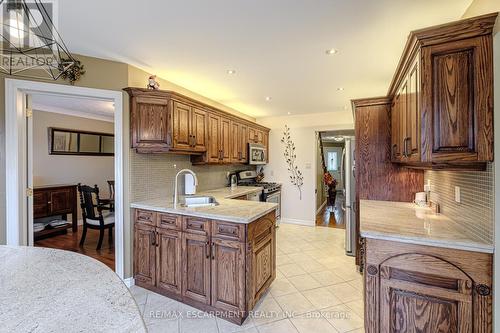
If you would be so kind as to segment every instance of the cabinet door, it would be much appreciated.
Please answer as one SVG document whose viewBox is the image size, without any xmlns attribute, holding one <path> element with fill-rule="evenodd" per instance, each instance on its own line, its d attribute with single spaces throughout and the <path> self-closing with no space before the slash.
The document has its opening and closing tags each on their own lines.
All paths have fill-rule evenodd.
<svg viewBox="0 0 500 333">
<path fill-rule="evenodd" d="M 219 309 L 223 310 L 236 312 L 245 310 L 245 265 L 244 244 L 237 241 L 226 240 L 213 238 L 211 252 L 212 263 L 211 268 L 212 285 L 211 294 L 211 305 Z"/>
<path fill-rule="evenodd" d="M 157 287 L 178 295 L 181 295 L 181 257 L 182 243 L 181 232 L 162 228 L 157 229 L 158 234 L 156 260 L 156 281 Z"/>
<path fill-rule="evenodd" d="M 430 140 L 429 144 L 425 146 L 426 150 L 426 156 L 431 156 L 433 162 L 467 161 L 484 162 L 493 160 L 493 128 L 492 45 L 491 36 L 482 36 L 422 48 L 422 82 L 432 82 L 432 85 L 424 85 L 422 93 L 422 111 L 426 116 L 425 123 L 425 131 Z"/>
<path fill-rule="evenodd" d="M 191 134 L 191 107 L 177 101 L 174 101 L 173 104 L 172 121 L 173 133 L 173 148 L 177 150 L 191 150 L 193 145 Z"/>
<path fill-rule="evenodd" d="M 252 127 L 249 127 L 248 130 L 248 142 L 253 143 L 257 143 L 257 136 L 256 129 Z"/>
<path fill-rule="evenodd" d="M 206 304 L 210 304 L 210 248 L 209 239 L 207 236 L 196 234 L 192 234 L 184 232 L 182 235 L 182 263 L 183 267 L 182 280 L 182 297 Z"/>
<path fill-rule="evenodd" d="M 221 126 L 220 124 L 221 132 L 220 146 L 222 161 L 224 163 L 230 163 L 231 161 L 231 120 L 227 118 L 223 117 L 221 117 Z"/>
<path fill-rule="evenodd" d="M 38 218 L 45 217 L 47 216 L 49 211 L 48 209 L 49 205 L 48 204 L 48 195 L 46 191 L 42 190 L 34 190 L 33 199 L 33 214 L 34 218 Z"/>
<path fill-rule="evenodd" d="M 461 332 L 472 332 L 473 315 L 472 292 L 473 282 L 464 272 L 448 262 L 435 257 L 418 254 L 405 254 L 386 260 L 380 267 L 380 332 Z M 374 273 L 375 269 L 370 267 L 369 274 Z"/>
<path fill-rule="evenodd" d="M 234 121 L 231 121 L 231 129 L 230 133 L 231 139 L 231 145 L 230 158 L 232 163 L 240 163 L 241 159 L 241 141 L 240 137 L 241 133 L 241 126 L 238 122 Z"/>
<path fill-rule="evenodd" d="M 220 117 L 217 115 L 209 113 L 208 118 L 208 143 L 207 160 L 209 163 L 220 162 L 221 158 L 220 143 L 221 134 Z"/>
<path fill-rule="evenodd" d="M 51 190 L 48 192 L 49 198 L 49 214 L 54 215 L 60 214 L 64 214 L 72 211 L 73 197 L 73 189 L 69 188 L 64 188 L 60 189 Z"/>
<path fill-rule="evenodd" d="M 132 148 L 136 148 L 140 151 L 149 151 L 154 152 L 167 151 L 171 146 L 171 133 L 169 133 L 168 103 L 167 99 L 147 97 L 131 97 L 131 125 L 132 137 L 131 142 Z"/>
<path fill-rule="evenodd" d="M 408 121 L 407 116 L 408 115 L 407 108 L 407 95 L 408 81 L 404 81 L 401 87 L 398 100 L 399 102 L 399 111 L 400 119 L 399 117 L 400 123 L 399 125 L 400 129 L 400 139 L 399 144 L 401 148 L 401 159 L 406 162 L 408 153 L 408 147 L 407 142 L 408 138 L 407 133 L 407 125 Z"/>
<path fill-rule="evenodd" d="M 420 124 L 419 117 L 420 119 L 419 108 L 420 90 L 419 55 L 417 55 L 417 59 L 413 64 L 408 75 L 407 94 L 407 120 L 406 124 L 407 150 L 407 159 L 411 161 L 420 161 Z"/>
<path fill-rule="evenodd" d="M 401 127 L 400 129 L 401 123 L 400 119 L 399 98 L 399 93 L 394 98 L 393 102 L 391 106 L 391 160 L 394 162 L 401 162 L 401 148 L 400 144 L 401 140 Z"/>
<path fill-rule="evenodd" d="M 193 142 L 193 149 L 191 150 L 203 152 L 207 150 L 208 134 L 208 115 L 206 111 L 196 108 L 192 108 L 192 129 L 191 133 Z"/>
<path fill-rule="evenodd" d="M 245 124 L 240 124 L 240 134 L 239 138 L 240 144 L 241 154 L 241 158 L 240 162 L 243 163 L 247 163 L 248 161 L 248 156 L 247 158 L 248 152 L 248 126 Z"/>
<path fill-rule="evenodd" d="M 263 140 L 262 144 L 265 146 L 266 150 L 266 161 L 269 162 L 269 133 L 267 132 L 262 132 L 263 134 Z"/>
<path fill-rule="evenodd" d="M 137 285 L 147 287 L 151 287 L 155 286 L 156 280 L 156 237 L 155 228 L 147 225 L 139 224 L 135 224 L 134 241 L 134 278 Z"/>
<path fill-rule="evenodd" d="M 264 135 L 263 131 L 259 130 L 256 130 L 256 142 L 262 144 L 264 143 Z"/>
</svg>

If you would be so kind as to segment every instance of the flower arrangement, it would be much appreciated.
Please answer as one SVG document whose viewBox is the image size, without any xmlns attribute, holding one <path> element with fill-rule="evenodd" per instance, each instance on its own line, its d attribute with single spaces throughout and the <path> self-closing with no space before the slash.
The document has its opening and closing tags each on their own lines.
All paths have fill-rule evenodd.
<svg viewBox="0 0 500 333">
<path fill-rule="evenodd" d="M 323 177 L 324 181 L 325 184 L 329 187 L 336 188 L 338 181 L 329 173 L 331 172 L 325 172 Z"/>
<path fill-rule="evenodd" d="M 59 70 L 64 71 L 61 75 L 62 79 L 67 80 L 68 80 L 71 85 L 74 85 L 76 81 L 80 79 L 82 75 L 84 75 L 86 71 L 83 64 L 78 60 L 74 59 L 74 63 L 69 69 L 65 70 L 64 69 L 64 64 L 70 63 L 72 61 L 71 59 L 67 59 L 61 58 L 61 63 L 63 64 L 59 66 Z"/>
</svg>

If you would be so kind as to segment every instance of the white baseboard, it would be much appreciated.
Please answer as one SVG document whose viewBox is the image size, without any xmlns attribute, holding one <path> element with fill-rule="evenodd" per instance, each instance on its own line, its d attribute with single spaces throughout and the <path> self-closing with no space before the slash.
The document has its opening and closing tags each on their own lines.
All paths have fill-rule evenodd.
<svg viewBox="0 0 500 333">
<path fill-rule="evenodd" d="M 324 201 L 317 210 L 316 213 L 316 215 L 320 213 L 322 209 L 326 206 L 327 202 L 327 200 L 324 200 Z"/>
<path fill-rule="evenodd" d="M 301 225 L 308 226 L 315 226 L 315 221 L 307 220 L 295 219 L 281 217 L 280 223 L 289 224 Z"/>
<path fill-rule="evenodd" d="M 132 277 L 128 278 L 125 278 L 123 281 L 128 288 L 129 288 L 135 285 L 135 279 Z"/>
</svg>

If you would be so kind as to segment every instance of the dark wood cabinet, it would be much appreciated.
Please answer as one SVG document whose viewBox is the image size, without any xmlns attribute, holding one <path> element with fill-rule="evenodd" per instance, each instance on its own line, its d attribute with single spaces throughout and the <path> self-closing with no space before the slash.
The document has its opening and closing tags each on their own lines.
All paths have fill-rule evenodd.
<svg viewBox="0 0 500 333">
<path fill-rule="evenodd" d="M 182 241 L 181 232 L 162 227 L 156 229 L 157 234 L 156 271 L 156 279 L 157 287 L 177 295 L 181 295 L 181 290 L 182 270 L 181 265 Z"/>
<path fill-rule="evenodd" d="M 54 216 L 61 216 L 63 220 L 67 220 L 67 215 L 71 214 L 72 221 L 68 225 L 52 229 L 47 229 L 33 233 L 35 240 L 55 234 L 59 234 L 63 229 L 65 233 L 67 228 L 72 228 L 72 232 L 77 232 L 78 227 L 77 206 L 77 192 L 76 185 L 47 185 L 43 186 L 35 187 L 33 193 L 33 218 L 36 219 Z"/>
<path fill-rule="evenodd" d="M 491 313 L 492 299 L 491 288 L 492 258 L 490 254 L 371 239 L 366 239 L 365 290 L 365 332 L 407 332 L 411 331 L 428 332 L 492 332 L 492 317 Z"/>
<path fill-rule="evenodd" d="M 135 283 L 146 288 L 155 286 L 156 282 L 156 229 L 154 227 L 136 222 L 134 236 L 134 275 Z"/>
<path fill-rule="evenodd" d="M 495 13 L 443 25 L 419 30 L 411 33 L 389 91 L 389 96 L 392 100 L 391 117 L 392 138 L 391 143 L 392 161 L 402 163 L 410 167 L 424 168 L 483 169 L 486 162 L 493 162 L 493 67 L 492 30 L 498 13 Z"/>
<path fill-rule="evenodd" d="M 134 276 L 137 285 L 165 295 L 206 311 L 216 311 L 225 319 L 241 324 L 255 304 L 267 290 L 276 276 L 275 217 L 274 211 L 248 224 L 237 223 L 135 209 L 134 250 Z"/>
<path fill-rule="evenodd" d="M 204 235 L 196 234 L 185 232 L 182 236 L 182 253 L 183 279 L 182 295 L 184 299 L 190 299 L 199 303 L 209 305 L 211 300 L 210 297 L 210 279 L 211 275 L 210 268 L 211 261 L 210 254 L 210 246 L 209 237 Z"/>
<path fill-rule="evenodd" d="M 124 88 L 130 96 L 131 128 L 131 146 L 139 153 L 165 153 L 190 154 L 192 164 L 219 164 L 244 163 L 248 162 L 247 153 L 247 142 L 253 142 L 267 145 L 269 129 L 234 115 L 224 112 L 182 95 L 171 91 L 150 90 L 139 88 Z"/>
</svg>

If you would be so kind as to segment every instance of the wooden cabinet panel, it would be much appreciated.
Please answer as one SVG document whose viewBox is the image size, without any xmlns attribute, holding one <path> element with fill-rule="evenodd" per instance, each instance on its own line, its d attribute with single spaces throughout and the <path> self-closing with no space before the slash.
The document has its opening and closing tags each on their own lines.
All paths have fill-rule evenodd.
<svg viewBox="0 0 500 333">
<path fill-rule="evenodd" d="M 402 143 L 401 134 L 401 126 L 399 102 L 399 93 L 394 99 L 391 106 L 391 161 L 396 162 L 401 162 L 401 141 Z"/>
<path fill-rule="evenodd" d="M 173 101 L 172 121 L 173 135 L 173 148 L 177 150 L 191 150 L 192 146 L 191 125 L 192 115 L 190 106 L 177 101 Z"/>
<path fill-rule="evenodd" d="M 267 132 L 263 132 L 263 140 L 262 144 L 266 147 L 266 161 L 269 162 L 269 133 Z"/>
<path fill-rule="evenodd" d="M 424 101 L 426 109 L 431 115 L 426 132 L 432 135 L 432 161 L 441 162 L 447 162 L 455 160 L 464 161 L 491 161 L 493 156 L 492 147 L 493 133 L 492 129 L 491 60 L 491 39 L 484 36 L 453 42 L 430 46 L 423 48 L 424 78 L 431 81 L 432 85 L 425 90 Z"/>
<path fill-rule="evenodd" d="M 241 158 L 240 162 L 243 163 L 247 163 L 248 161 L 248 126 L 245 124 L 240 124 L 240 134 L 239 138 L 241 154 L 240 156 Z"/>
<path fill-rule="evenodd" d="M 155 228 L 151 226 L 140 224 L 135 224 L 134 241 L 134 273 L 135 283 L 140 286 L 147 287 L 154 287 L 156 282 L 156 237 Z"/>
<path fill-rule="evenodd" d="M 182 233 L 182 258 L 183 272 L 182 278 L 183 282 L 182 287 L 182 297 L 189 299 L 205 304 L 210 304 L 210 266 L 211 262 L 210 255 L 210 245 L 208 236 L 186 233 Z"/>
<path fill-rule="evenodd" d="M 253 143 L 257 143 L 257 136 L 256 129 L 252 127 L 249 127 L 248 130 L 248 142 Z"/>
<path fill-rule="evenodd" d="M 157 213 L 152 211 L 139 209 L 135 209 L 135 222 L 143 224 L 152 226 L 156 226 L 156 221 Z"/>
<path fill-rule="evenodd" d="M 166 151 L 172 146 L 171 137 L 168 131 L 169 120 L 168 109 L 168 100 L 159 98 L 143 97 L 131 97 L 131 122 L 132 138 L 131 143 L 132 147 L 142 151 L 149 151 L 153 152 Z"/>
<path fill-rule="evenodd" d="M 72 210 L 73 200 L 73 189 L 67 188 L 60 189 L 54 190 L 48 192 L 49 196 L 49 207 L 51 214 L 55 215 L 58 214 L 64 214 L 69 212 Z"/>
<path fill-rule="evenodd" d="M 245 265 L 244 244 L 237 241 L 233 241 L 216 238 L 213 238 L 211 251 L 212 265 L 211 269 L 212 287 L 211 294 L 212 298 L 211 302 L 212 306 L 216 307 L 222 310 L 237 312 L 244 310 L 245 294 Z"/>
<path fill-rule="evenodd" d="M 492 255 L 490 254 L 380 240 L 366 239 L 365 289 L 365 331 L 370 333 L 391 332 L 491 332 L 492 325 L 491 311 Z"/>
<path fill-rule="evenodd" d="M 182 241 L 181 232 L 177 231 L 158 228 L 157 249 L 156 262 L 157 274 L 156 279 L 157 283 L 157 287 L 173 293 L 177 295 L 181 295 L 181 262 Z"/>
<path fill-rule="evenodd" d="M 209 144 L 207 152 L 207 161 L 214 163 L 219 163 L 221 159 L 220 143 L 221 141 L 221 125 L 220 116 L 209 112 L 208 119 L 208 133 L 209 139 L 208 144 Z"/>
<path fill-rule="evenodd" d="M 157 226 L 160 228 L 176 230 L 181 230 L 182 221 L 182 217 L 174 214 L 162 213 L 157 213 Z"/>
<path fill-rule="evenodd" d="M 226 163 L 230 163 L 231 161 L 231 121 L 229 118 L 221 117 L 221 126 L 220 124 L 221 132 L 220 144 L 221 156 L 221 162 Z"/>
<path fill-rule="evenodd" d="M 38 218 L 45 217 L 49 215 L 48 192 L 44 191 L 36 191 L 35 189 L 33 196 L 33 215 L 35 219 Z"/>
<path fill-rule="evenodd" d="M 241 159 L 241 142 L 240 135 L 241 137 L 240 123 L 233 121 L 231 121 L 231 139 L 230 141 L 231 145 L 230 158 L 232 163 L 240 163 Z"/>
<path fill-rule="evenodd" d="M 192 108 L 192 129 L 191 133 L 193 142 L 193 146 L 192 148 L 196 151 L 202 152 L 207 150 L 208 140 L 208 115 L 206 111 L 196 108 Z"/>
<path fill-rule="evenodd" d="M 208 236 L 210 235 L 210 220 L 209 220 L 202 218 L 190 216 L 186 216 L 182 218 L 183 225 L 182 226 L 182 230 L 186 232 L 198 234 Z"/>
<path fill-rule="evenodd" d="M 213 237 L 229 239 L 230 240 L 244 241 L 245 237 L 245 229 L 243 224 L 232 223 L 232 222 L 217 221 L 213 220 L 211 226 L 212 224 L 212 231 L 211 233 Z M 246 195 L 241 197 L 233 199 L 247 200 Z"/>
<path fill-rule="evenodd" d="M 408 160 L 413 161 L 420 161 L 420 120 L 419 122 L 420 114 L 419 115 L 420 108 L 419 104 L 420 94 L 420 81 L 419 60 L 419 56 L 417 56 L 417 60 L 414 62 L 412 67 L 408 76 L 407 91 L 407 106 L 406 129 L 407 146 L 406 151 Z"/>
</svg>

